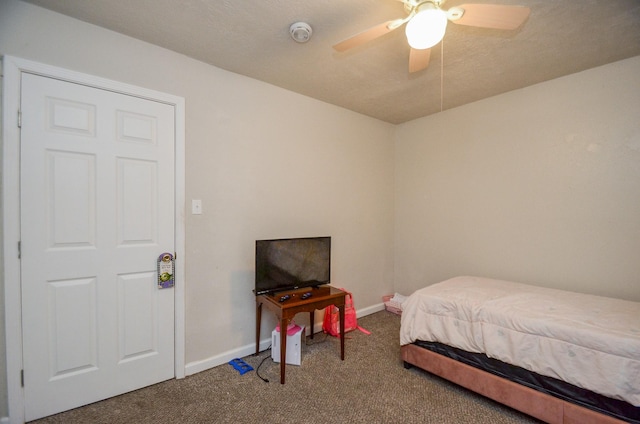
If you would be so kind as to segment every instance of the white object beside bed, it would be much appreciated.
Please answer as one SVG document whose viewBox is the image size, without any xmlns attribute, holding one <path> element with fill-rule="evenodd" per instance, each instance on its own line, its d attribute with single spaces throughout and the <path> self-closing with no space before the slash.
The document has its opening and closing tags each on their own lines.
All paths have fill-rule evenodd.
<svg viewBox="0 0 640 424">
<path fill-rule="evenodd" d="M 635 406 L 640 406 L 640 303 L 477 277 L 458 277 L 426 287 L 415 292 L 402 304 L 400 343 L 406 345 L 418 340 L 438 342 L 471 352 L 484 353 L 488 356 L 542 375 L 556 378 L 611 398 L 623 400 Z"/>
</svg>

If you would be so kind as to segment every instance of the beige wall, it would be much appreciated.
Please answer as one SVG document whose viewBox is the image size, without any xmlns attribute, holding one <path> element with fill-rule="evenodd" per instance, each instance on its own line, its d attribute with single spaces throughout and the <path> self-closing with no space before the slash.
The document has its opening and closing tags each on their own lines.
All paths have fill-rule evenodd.
<svg viewBox="0 0 640 424">
<path fill-rule="evenodd" d="M 392 292 L 393 276 L 393 154 L 392 125 L 216 68 L 163 49 L 14 0 L 1 0 L 0 5 L 0 54 L 6 54 L 86 73 L 184 97 L 186 105 L 186 197 L 190 213 L 190 199 L 202 199 L 204 214 L 198 216 L 186 213 L 186 258 L 186 282 L 178 282 L 186 285 L 186 363 L 213 361 L 231 351 L 255 346 L 255 306 L 253 293 L 254 240 L 264 238 L 327 235 L 333 236 L 332 280 L 334 284 L 352 290 L 358 309 L 379 304 L 382 294 Z M 276 323 L 270 316 L 263 325 L 265 338 Z M 0 417 L 6 415 L 6 406 L 0 400 Z"/>
<path fill-rule="evenodd" d="M 418 288 L 457 275 L 480 275 L 640 301 L 640 71 L 640 56 L 631 59 L 516 91 L 398 126 L 396 133 L 395 289 L 408 294 Z"/>
</svg>

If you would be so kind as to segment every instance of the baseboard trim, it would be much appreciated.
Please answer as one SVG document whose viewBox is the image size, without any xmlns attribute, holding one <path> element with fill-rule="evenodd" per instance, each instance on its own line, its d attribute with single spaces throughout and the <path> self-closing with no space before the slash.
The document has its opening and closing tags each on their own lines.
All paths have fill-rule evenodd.
<svg viewBox="0 0 640 424">
<path fill-rule="evenodd" d="M 227 363 L 233 359 L 247 356 L 255 353 L 255 344 L 251 343 L 242 347 L 225 352 L 219 355 L 214 356 L 198 361 L 187 363 L 185 367 L 185 375 L 189 376 Z M 360 318 L 376 312 L 384 310 L 384 303 L 380 303 L 369 307 L 358 310 L 356 312 L 357 317 Z M 269 338 L 260 341 L 260 352 L 270 347 L 271 339 Z M 322 332 L 322 322 L 314 322 L 314 333 Z"/>
<path fill-rule="evenodd" d="M 380 304 L 373 305 L 369 307 L 361 309 L 362 310 L 357 310 L 356 314 L 358 318 L 362 317 L 381 311 L 385 309 L 384 303 L 378 303 Z"/>
<path fill-rule="evenodd" d="M 212 368 L 227 363 L 233 359 L 247 356 L 255 353 L 255 344 L 251 344 L 229 351 L 225 352 L 219 355 L 213 356 L 203 360 L 187 363 L 185 367 L 185 372 L 186 376 L 192 375 Z M 271 339 L 266 339 L 260 341 L 260 351 L 267 349 L 271 343 Z"/>
</svg>

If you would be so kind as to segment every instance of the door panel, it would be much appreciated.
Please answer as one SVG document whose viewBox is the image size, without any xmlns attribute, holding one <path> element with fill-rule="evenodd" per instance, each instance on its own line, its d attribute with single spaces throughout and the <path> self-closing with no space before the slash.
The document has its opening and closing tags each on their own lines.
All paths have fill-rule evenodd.
<svg viewBox="0 0 640 424">
<path fill-rule="evenodd" d="M 139 273 L 118 276 L 119 334 L 119 361 L 130 361 L 138 359 L 144 356 L 158 354 L 158 305 L 151 292 L 154 288 L 156 273 Z"/>
<path fill-rule="evenodd" d="M 175 122 L 173 106 L 136 97 L 26 73 L 22 75 L 21 182 L 21 266 L 25 418 L 31 420 L 116 395 L 174 377 L 174 289 L 157 289 L 156 260 L 162 252 L 174 252 L 174 164 Z"/>
<path fill-rule="evenodd" d="M 118 158 L 117 162 L 118 172 L 117 176 L 118 186 L 117 206 L 118 220 L 118 246 L 152 243 L 157 243 L 157 225 L 156 206 L 158 202 L 156 182 L 157 178 L 157 163 L 149 161 Z"/>
<path fill-rule="evenodd" d="M 96 299 L 96 278 L 91 278 L 56 281 L 50 281 L 47 285 L 48 330 L 49 338 L 48 342 L 51 347 L 48 351 L 50 372 L 49 378 L 54 380 L 68 377 L 74 374 L 95 370 L 98 364 L 96 316 L 94 312 L 97 308 Z"/>
</svg>

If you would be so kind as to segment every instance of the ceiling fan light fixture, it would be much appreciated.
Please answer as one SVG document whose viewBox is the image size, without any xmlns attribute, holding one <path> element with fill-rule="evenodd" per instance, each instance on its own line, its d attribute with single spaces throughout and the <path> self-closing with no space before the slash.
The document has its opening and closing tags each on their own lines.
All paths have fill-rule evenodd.
<svg viewBox="0 0 640 424">
<path fill-rule="evenodd" d="M 421 9 L 406 25 L 405 30 L 408 42 L 411 47 L 415 49 L 425 49 L 433 47 L 441 41 L 445 34 L 447 23 L 447 16 L 445 12 L 431 4 L 427 3 Z"/>
</svg>

